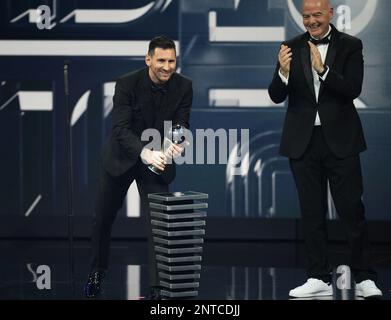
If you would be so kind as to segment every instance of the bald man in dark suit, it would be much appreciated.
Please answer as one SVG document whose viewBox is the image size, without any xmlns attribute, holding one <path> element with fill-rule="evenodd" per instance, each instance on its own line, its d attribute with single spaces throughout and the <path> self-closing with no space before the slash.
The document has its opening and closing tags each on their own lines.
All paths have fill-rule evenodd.
<svg viewBox="0 0 391 320">
<path fill-rule="evenodd" d="M 308 260 L 308 279 L 306 283 L 290 291 L 289 296 L 296 298 L 332 295 L 331 270 L 327 256 L 327 235 L 326 224 L 327 202 L 327 181 L 331 192 L 337 212 L 346 232 L 351 252 L 351 261 L 350 266 L 356 281 L 356 294 L 365 297 L 381 296 L 382 292 L 375 286 L 376 274 L 371 265 L 367 225 L 362 199 L 363 185 L 359 154 L 367 149 L 359 116 L 352 101 L 361 94 L 363 79 L 363 45 L 361 40 L 340 32 L 331 24 L 333 9 L 328 0 L 303 0 L 302 5 L 303 23 L 307 32 L 283 43 L 279 51 L 277 68 L 269 88 L 269 94 L 274 103 L 280 103 L 289 98 L 279 153 L 289 158 L 291 170 L 297 187 L 304 229 L 305 241 Z"/>
</svg>

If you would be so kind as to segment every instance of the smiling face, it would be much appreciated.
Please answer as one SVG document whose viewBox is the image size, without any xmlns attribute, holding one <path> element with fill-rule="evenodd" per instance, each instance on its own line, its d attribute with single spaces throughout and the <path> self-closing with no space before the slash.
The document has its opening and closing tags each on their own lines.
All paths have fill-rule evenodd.
<svg viewBox="0 0 391 320">
<path fill-rule="evenodd" d="M 176 67 L 176 53 L 174 49 L 163 49 L 158 47 L 154 49 L 153 55 L 147 54 L 145 61 L 149 69 L 149 75 L 152 81 L 157 84 L 162 84 L 168 81 L 172 75 L 175 71 Z"/>
<path fill-rule="evenodd" d="M 319 39 L 323 37 L 327 34 L 329 30 L 329 26 L 333 16 L 333 9 L 330 5 L 329 0 L 303 0 L 302 5 L 302 9 L 303 23 L 305 27 L 312 37 Z"/>
</svg>

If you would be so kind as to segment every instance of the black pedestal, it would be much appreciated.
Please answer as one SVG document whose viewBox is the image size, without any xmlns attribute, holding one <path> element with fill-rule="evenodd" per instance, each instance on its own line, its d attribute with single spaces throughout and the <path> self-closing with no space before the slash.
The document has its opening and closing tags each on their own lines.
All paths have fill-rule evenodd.
<svg viewBox="0 0 391 320">
<path fill-rule="evenodd" d="M 190 191 L 184 192 L 149 194 L 151 214 L 151 222 L 160 286 L 164 288 L 161 292 L 163 297 L 172 298 L 177 298 L 196 297 L 198 293 L 206 220 L 205 222 L 208 195 L 204 193 Z"/>
</svg>

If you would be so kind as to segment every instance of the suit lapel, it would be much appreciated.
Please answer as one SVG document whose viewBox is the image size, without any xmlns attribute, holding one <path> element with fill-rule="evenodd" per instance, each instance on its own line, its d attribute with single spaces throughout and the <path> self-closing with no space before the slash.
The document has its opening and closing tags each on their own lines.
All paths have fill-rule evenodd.
<svg viewBox="0 0 391 320">
<path fill-rule="evenodd" d="M 329 45 L 325 62 L 325 65 L 329 66 L 330 69 L 333 65 L 336 57 L 338 45 L 339 37 L 339 33 L 337 29 L 332 25 L 332 27 L 331 40 Z M 325 84 L 321 83 L 319 94 L 319 100 L 324 90 L 324 85 Z"/>
<path fill-rule="evenodd" d="M 307 33 L 306 35 L 303 39 L 303 45 L 301 48 L 301 59 L 304 71 L 304 74 L 311 93 L 313 95 L 314 99 L 316 99 L 314 85 L 313 80 L 313 76 L 311 62 L 310 50 L 309 46 L 307 42 Z"/>
</svg>

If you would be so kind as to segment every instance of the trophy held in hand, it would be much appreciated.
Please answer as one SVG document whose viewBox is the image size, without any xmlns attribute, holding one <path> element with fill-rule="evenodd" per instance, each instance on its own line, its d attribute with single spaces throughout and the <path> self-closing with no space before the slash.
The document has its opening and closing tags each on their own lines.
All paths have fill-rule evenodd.
<svg viewBox="0 0 391 320">
<path fill-rule="evenodd" d="M 185 140 L 185 136 L 184 127 L 178 124 L 177 124 L 173 126 L 172 126 L 163 140 L 162 149 L 163 154 L 166 155 L 167 158 L 171 158 L 171 155 L 169 155 L 170 151 L 170 147 L 174 144 L 178 145 L 182 144 Z M 159 175 L 163 172 L 152 164 L 147 167 L 151 170 L 151 171 L 158 175 Z"/>
</svg>

